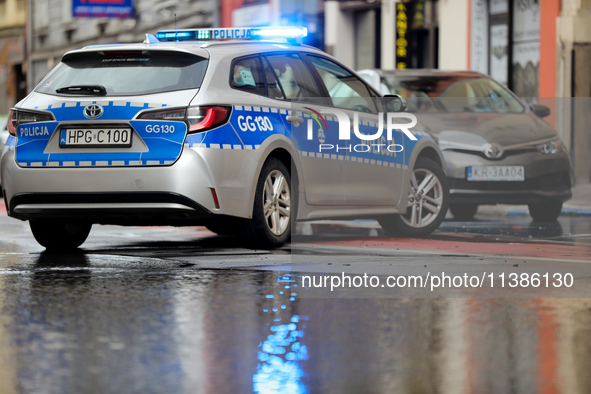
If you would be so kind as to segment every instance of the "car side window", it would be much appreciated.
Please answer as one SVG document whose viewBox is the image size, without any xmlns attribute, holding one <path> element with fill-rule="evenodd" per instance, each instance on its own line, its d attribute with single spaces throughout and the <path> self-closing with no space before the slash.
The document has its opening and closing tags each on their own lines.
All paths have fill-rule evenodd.
<svg viewBox="0 0 591 394">
<path fill-rule="evenodd" d="M 359 111 L 371 113 L 377 113 L 374 97 L 376 97 L 361 80 L 341 66 L 334 62 L 324 58 L 310 55 L 308 57 L 319 74 L 326 88 L 334 106 Z"/>
<path fill-rule="evenodd" d="M 279 83 L 276 75 L 274 71 L 271 67 L 267 59 L 265 57 L 263 60 L 263 65 L 265 78 L 267 85 L 267 94 L 269 98 L 276 99 L 285 99 L 285 96 Z"/>
<path fill-rule="evenodd" d="M 279 83 L 282 91 L 286 99 L 298 101 L 307 101 L 308 98 L 316 98 L 320 96 L 312 78 L 302 60 L 298 54 L 289 54 L 265 55 Z"/>
<path fill-rule="evenodd" d="M 232 88 L 259 95 L 264 96 L 266 95 L 264 79 L 263 79 L 259 57 L 257 55 L 256 57 L 240 58 L 233 60 L 231 67 L 230 83 Z"/>
</svg>

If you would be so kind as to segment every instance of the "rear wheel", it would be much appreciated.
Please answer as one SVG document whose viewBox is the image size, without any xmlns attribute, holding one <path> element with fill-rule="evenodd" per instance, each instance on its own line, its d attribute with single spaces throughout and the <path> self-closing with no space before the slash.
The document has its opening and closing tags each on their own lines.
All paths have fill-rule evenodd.
<svg viewBox="0 0 591 394">
<path fill-rule="evenodd" d="M 563 202 L 552 201 L 551 202 L 532 204 L 528 204 L 530 215 L 534 221 L 539 222 L 547 222 L 556 221 L 561 214 Z"/>
<path fill-rule="evenodd" d="M 449 208 L 452 214 L 456 220 L 461 220 L 465 221 L 472 220 L 478 209 L 478 204 L 450 204 Z"/>
<path fill-rule="evenodd" d="M 378 218 L 379 223 L 385 231 L 393 235 L 411 236 L 425 236 L 437 229 L 443 220 L 447 211 L 449 203 L 449 188 L 447 179 L 441 167 L 431 160 L 426 158 L 419 158 L 416 163 L 411 178 L 411 185 L 406 213 L 402 215 L 389 215 Z"/>
<path fill-rule="evenodd" d="M 29 224 L 32 232 L 38 243 L 49 250 L 71 250 L 75 249 L 85 242 L 93 225 L 89 223 L 71 223 L 56 221 L 37 221 L 32 220 Z"/>
<path fill-rule="evenodd" d="M 241 235 L 252 248 L 272 249 L 279 247 L 289 240 L 291 233 L 291 227 L 295 205 L 292 199 L 291 182 L 291 177 L 283 162 L 275 158 L 269 158 L 263 167 L 256 188 L 252 219 L 244 221 L 240 229 Z"/>
</svg>

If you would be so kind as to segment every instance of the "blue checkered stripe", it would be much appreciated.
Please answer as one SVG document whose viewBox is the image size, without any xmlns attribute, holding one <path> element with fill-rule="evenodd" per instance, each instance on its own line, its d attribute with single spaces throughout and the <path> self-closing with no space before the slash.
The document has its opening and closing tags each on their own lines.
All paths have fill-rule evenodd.
<svg viewBox="0 0 591 394">
<path fill-rule="evenodd" d="M 102 105 L 104 113 L 99 120 L 131 120 L 140 110 L 166 107 L 168 104 L 154 103 L 130 102 L 111 100 L 87 100 L 89 101 L 70 102 L 59 102 L 50 104 L 45 107 L 34 107 L 34 109 L 45 110 L 52 112 L 57 121 L 89 121 L 83 114 L 83 110 L 87 105 L 94 104 Z"/>
<path fill-rule="evenodd" d="M 70 149 L 64 149 L 59 152 L 45 153 L 46 148 L 58 125 L 58 122 L 38 122 L 33 125 L 37 127 L 46 127 L 48 131 L 35 135 L 22 135 L 21 130 L 29 126 L 25 124 L 18 127 L 17 132 L 18 137 L 16 145 L 16 160 L 19 165 L 25 167 L 104 167 L 172 165 L 180 156 L 187 129 L 185 122 L 173 122 L 153 120 L 138 120 L 130 121 L 140 110 L 165 107 L 165 104 L 138 103 L 130 102 L 104 101 L 90 101 L 53 103 L 44 108 L 35 107 L 52 112 L 58 121 L 75 123 L 81 121 L 93 128 L 97 126 L 92 124 L 83 114 L 84 106 L 91 104 L 103 105 L 104 113 L 99 119 L 123 124 L 128 122 L 146 145 L 147 152 L 120 151 L 110 148 L 95 148 L 90 152 L 76 152 Z M 145 128 L 149 125 L 174 125 L 176 132 L 168 134 L 159 134 L 151 133 Z"/>
<path fill-rule="evenodd" d="M 283 119 L 283 117 L 288 115 L 290 111 L 276 108 L 249 106 L 234 106 L 231 117 L 228 123 L 218 128 L 206 132 L 188 135 L 185 143 L 185 147 L 190 148 L 199 148 L 229 150 L 257 150 L 265 140 L 273 135 L 283 135 L 290 138 L 289 129 Z M 258 123 L 254 122 L 258 117 Z"/>
<path fill-rule="evenodd" d="M 307 140 L 307 120 L 312 118 L 308 113 L 269 107 L 247 106 L 234 106 L 230 121 L 225 125 L 207 132 L 188 135 L 185 144 L 185 148 L 198 149 L 237 150 L 257 150 L 265 140 L 273 135 L 280 134 L 292 139 L 301 156 L 333 160 L 343 160 L 366 164 L 402 169 L 408 169 L 409 154 L 417 143 L 406 138 L 403 143 L 404 134 L 400 131 L 396 131 L 395 142 L 404 145 L 404 152 L 393 153 L 391 157 L 385 157 L 374 152 L 363 153 L 355 152 L 348 154 L 339 154 L 318 152 L 319 144 L 318 139 Z M 273 130 L 262 130 L 258 127 L 251 131 L 245 123 L 250 116 L 251 126 L 253 121 L 258 116 L 268 118 Z M 324 116 L 330 128 L 329 136 L 335 144 L 338 133 L 338 122 L 336 118 L 331 116 Z M 377 123 L 365 120 L 360 123 L 360 131 L 373 135 L 378 125 Z M 296 115 L 304 118 L 305 122 L 296 128 L 284 119 L 289 115 Z M 431 136 L 421 131 L 411 131 L 418 139 Z M 350 144 L 361 144 L 362 142 L 353 133 Z"/>
</svg>

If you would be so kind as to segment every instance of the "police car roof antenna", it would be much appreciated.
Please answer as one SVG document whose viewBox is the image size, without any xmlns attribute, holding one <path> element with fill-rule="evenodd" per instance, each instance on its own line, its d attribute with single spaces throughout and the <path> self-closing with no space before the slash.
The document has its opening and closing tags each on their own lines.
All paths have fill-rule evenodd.
<svg viewBox="0 0 591 394">
<path fill-rule="evenodd" d="M 177 22 L 176 13 L 174 14 L 175 22 L 175 41 L 179 42 L 178 41 L 177 25 Z"/>
</svg>

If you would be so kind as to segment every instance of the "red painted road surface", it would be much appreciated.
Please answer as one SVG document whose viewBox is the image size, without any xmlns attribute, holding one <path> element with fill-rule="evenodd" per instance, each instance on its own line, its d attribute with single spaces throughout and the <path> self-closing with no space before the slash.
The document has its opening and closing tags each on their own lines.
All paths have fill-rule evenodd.
<svg viewBox="0 0 591 394">
<path fill-rule="evenodd" d="M 457 236 L 458 239 L 453 241 L 428 239 L 396 238 L 371 238 L 348 240 L 326 241 L 314 243 L 319 245 L 370 248 L 393 249 L 404 251 L 422 251 L 430 253 L 436 252 L 472 255 L 521 256 L 559 260 L 576 260 L 591 261 L 591 246 L 580 246 L 538 242 L 524 243 L 500 242 L 473 242 L 473 237 L 467 237 Z"/>
</svg>

